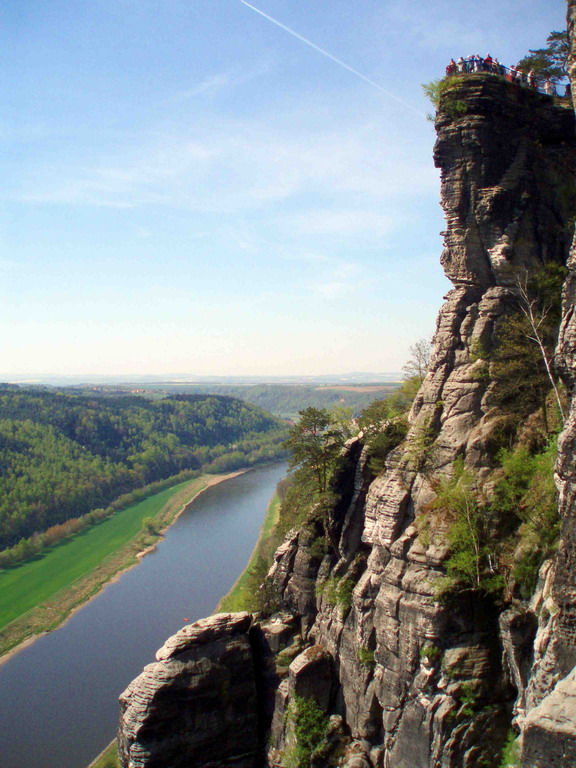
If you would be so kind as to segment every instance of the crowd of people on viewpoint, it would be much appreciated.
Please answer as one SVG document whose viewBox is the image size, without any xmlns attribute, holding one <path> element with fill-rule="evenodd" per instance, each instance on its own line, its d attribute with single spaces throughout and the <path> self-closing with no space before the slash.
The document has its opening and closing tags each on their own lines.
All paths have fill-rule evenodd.
<svg viewBox="0 0 576 768">
<path fill-rule="evenodd" d="M 453 58 L 446 68 L 446 76 L 485 72 L 504 77 L 511 82 L 515 82 L 521 85 L 542 91 L 546 94 L 552 96 L 558 96 L 554 83 L 549 78 L 539 79 L 532 70 L 525 72 L 518 66 L 507 67 L 500 63 L 497 58 L 492 58 L 489 54 L 484 58 L 477 54 L 465 58 L 461 56 L 456 62 Z M 566 85 L 565 97 L 570 96 L 570 85 Z"/>
</svg>

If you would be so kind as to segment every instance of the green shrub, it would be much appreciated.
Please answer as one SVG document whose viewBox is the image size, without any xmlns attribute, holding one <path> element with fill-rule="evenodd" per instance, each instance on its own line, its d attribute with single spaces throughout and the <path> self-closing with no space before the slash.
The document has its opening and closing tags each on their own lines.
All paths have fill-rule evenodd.
<svg viewBox="0 0 576 768">
<path fill-rule="evenodd" d="M 375 663 L 375 655 L 374 650 L 371 650 L 363 646 L 358 649 L 357 656 L 362 665 L 369 667 L 373 667 Z"/>
<path fill-rule="evenodd" d="M 355 587 L 355 583 L 353 579 L 336 577 L 330 577 L 329 579 L 316 585 L 316 595 L 323 597 L 327 604 L 333 607 L 338 606 L 343 613 L 347 613 L 351 609 L 353 591 Z"/>
<path fill-rule="evenodd" d="M 282 538 L 290 529 L 301 527 L 306 521 L 317 500 L 313 481 L 308 477 L 307 473 L 297 470 L 289 475 L 286 479 L 279 483 L 278 490 L 281 501 L 278 526 L 277 525 L 278 536 Z"/>
<path fill-rule="evenodd" d="M 342 579 L 338 584 L 336 592 L 336 596 L 337 602 L 342 611 L 347 613 L 350 609 L 352 604 L 352 597 L 355 586 L 354 580 L 346 578 L 348 579 Z"/>
<path fill-rule="evenodd" d="M 144 530 L 148 533 L 152 535 L 159 533 L 159 527 L 158 522 L 154 518 L 150 517 L 145 517 L 142 522 L 142 526 Z"/>
<path fill-rule="evenodd" d="M 476 709 L 479 696 L 477 692 L 470 683 L 464 683 L 461 688 L 459 696 L 458 696 L 461 707 L 459 714 L 467 718 L 472 718 Z"/>
<path fill-rule="evenodd" d="M 309 768 L 312 755 L 315 750 L 319 748 L 323 741 L 325 736 L 329 720 L 327 716 L 317 702 L 312 698 L 306 699 L 296 695 L 290 704 L 287 714 L 288 720 L 292 720 L 294 725 L 295 745 L 283 754 L 283 762 L 286 768 Z"/>
<path fill-rule="evenodd" d="M 422 471 L 432 457 L 434 448 L 435 432 L 432 417 L 426 417 L 422 421 L 413 431 L 410 437 L 407 454 L 411 463 L 417 471 Z"/>
<path fill-rule="evenodd" d="M 380 433 L 375 434 L 369 437 L 366 441 L 370 451 L 370 461 L 369 466 L 371 471 L 376 475 L 380 473 L 384 468 L 386 458 L 391 451 L 403 442 L 408 431 L 408 424 L 405 418 L 400 418 L 387 424 Z"/>
<path fill-rule="evenodd" d="M 552 438 L 542 453 L 532 455 L 524 445 L 512 450 L 502 450 L 499 455 L 502 467 L 502 475 L 495 488 L 492 505 L 510 525 L 522 523 L 519 537 L 520 557 L 513 566 L 511 577 L 521 597 L 528 599 L 532 594 L 537 582 L 539 569 L 542 563 L 554 550 L 560 530 L 560 520 L 557 507 L 557 493 L 554 481 L 554 469 L 557 452 L 557 438 Z"/>
<path fill-rule="evenodd" d="M 494 384 L 492 397 L 501 410 L 515 414 L 519 421 L 538 410 L 542 413 L 546 431 L 552 433 L 560 415 L 560 424 L 563 419 L 559 385 L 553 374 L 551 365 L 557 340 L 561 313 L 562 288 L 566 274 L 566 267 L 550 262 L 542 269 L 523 278 L 518 274 L 516 310 L 499 322 L 497 344 L 491 357 L 492 362 L 490 371 Z M 548 403 L 548 394 L 553 388 L 558 398 L 550 411 Z"/>
<path fill-rule="evenodd" d="M 482 507 L 478 499 L 479 493 L 474 476 L 464 466 L 464 461 L 460 458 L 453 463 L 453 476 L 449 479 L 442 481 L 439 486 L 432 507 L 443 512 L 449 520 L 448 539 L 451 554 L 446 562 L 446 578 L 439 580 L 439 595 L 469 589 L 486 589 L 487 543 L 488 533 Z"/>
<path fill-rule="evenodd" d="M 333 577 L 331 577 L 324 581 L 316 583 L 315 593 L 317 597 L 322 597 L 327 604 L 331 606 L 335 606 L 337 602 L 336 593 L 338 582 L 339 580 Z"/>
<path fill-rule="evenodd" d="M 308 551 L 311 557 L 320 560 L 324 557 L 328 550 L 328 544 L 324 536 L 317 536 L 314 540 L 312 544 L 308 547 Z"/>
<path fill-rule="evenodd" d="M 455 85 L 466 76 L 448 76 L 422 85 L 425 94 L 429 99 L 437 111 L 442 105 L 442 110 L 448 115 L 455 118 L 465 114 L 468 110 L 468 105 L 464 100 L 456 98 L 455 94 L 449 94 L 443 99 L 451 87 Z M 433 120 L 433 115 L 428 118 Z"/>
<path fill-rule="evenodd" d="M 435 663 L 441 658 L 442 654 L 442 650 L 434 645 L 424 645 L 420 650 L 420 658 L 429 660 L 431 663 Z"/>
<path fill-rule="evenodd" d="M 520 762 L 520 744 L 516 731 L 510 730 L 503 748 L 501 761 L 498 768 L 512 768 L 515 766 L 519 766 Z"/>
<path fill-rule="evenodd" d="M 441 97 L 447 90 L 458 82 L 459 79 L 456 75 L 451 77 L 445 77 L 437 79 L 425 84 L 422 84 L 422 88 L 426 96 L 431 102 L 436 109 L 438 109 Z"/>
</svg>

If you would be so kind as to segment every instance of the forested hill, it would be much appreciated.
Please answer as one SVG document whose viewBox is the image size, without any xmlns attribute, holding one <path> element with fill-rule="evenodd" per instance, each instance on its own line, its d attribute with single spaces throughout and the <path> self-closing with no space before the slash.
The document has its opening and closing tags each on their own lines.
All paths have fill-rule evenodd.
<svg viewBox="0 0 576 768">
<path fill-rule="evenodd" d="M 325 408 L 344 407 L 351 408 L 356 414 L 374 400 L 385 397 L 397 388 L 397 384 L 366 386 L 343 386 L 280 385 L 261 384 L 248 386 L 215 385 L 209 388 L 204 385 L 197 385 L 196 392 L 212 392 L 224 395 L 239 397 L 277 415 L 295 420 L 299 411 L 308 407 Z"/>
<path fill-rule="evenodd" d="M 285 437 L 284 424 L 259 408 L 229 396 L 179 395 L 155 401 L 134 396 L 111 398 L 23 390 L 12 386 L 1 386 L 0 391 L 0 549 L 14 544 L 20 539 L 109 503 L 119 495 L 187 469 L 227 470 L 273 458 L 281 452 L 280 444 Z"/>
<path fill-rule="evenodd" d="M 351 408 L 355 415 L 375 400 L 384 398 L 398 389 L 399 382 L 391 382 L 364 384 L 240 384 L 205 383 L 193 384 L 162 382 L 152 384 L 146 383 L 135 383 L 129 386 L 139 388 L 150 397 L 165 396 L 172 396 L 177 393 L 225 395 L 242 399 L 281 417 L 297 420 L 299 411 L 308 407 L 323 408 L 345 407 Z M 121 394 L 127 391 L 126 386 L 102 385 L 96 388 L 96 393 L 107 394 L 111 390 Z"/>
</svg>

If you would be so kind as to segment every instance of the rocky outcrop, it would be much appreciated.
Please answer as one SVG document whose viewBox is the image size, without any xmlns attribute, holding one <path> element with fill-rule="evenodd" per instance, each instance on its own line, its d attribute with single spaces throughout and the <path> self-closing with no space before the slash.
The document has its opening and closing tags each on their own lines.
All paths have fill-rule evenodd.
<svg viewBox="0 0 576 768">
<path fill-rule="evenodd" d="M 147 666 L 121 695 L 121 727 L 119 735 L 119 752 L 123 765 L 138 768 L 190 766 L 190 755 L 194 756 L 194 765 L 199 768 L 226 764 L 235 768 L 254 768 L 262 764 L 262 703 L 259 699 L 257 665 L 262 666 L 263 659 L 258 650 L 258 630 L 250 613 L 236 614 L 219 614 L 186 627 L 170 638 L 156 654 L 157 662 Z"/>
<path fill-rule="evenodd" d="M 352 543 L 341 529 L 336 558 L 330 554 L 306 578 L 337 587 L 323 590 L 303 626 L 306 638 L 332 654 L 340 688 L 338 713 L 342 713 L 352 738 L 367 741 L 375 751 L 372 764 L 391 768 L 495 765 L 518 693 L 527 685 L 536 620 L 534 614 L 509 616 L 500 632 L 500 608 L 485 596 L 460 594 L 448 604 L 437 601 L 435 583 L 442 575 L 446 556 L 445 521 L 431 516 L 429 505 L 442 478 L 450 473 L 454 459 L 459 456 L 482 477 L 489 477 L 496 463 L 491 439 L 501 416 L 494 406 L 485 359 L 497 344 L 499 324 L 514 300 L 517 276 L 539 269 L 550 260 L 565 264 L 569 246 L 570 196 L 561 192 L 572 183 L 575 154 L 573 115 L 547 98 L 489 76 L 478 75 L 457 84 L 444 95 L 438 114 L 435 159 L 442 172 L 442 203 L 448 220 L 442 264 L 455 286 L 440 313 L 430 371 L 413 405 L 408 441 L 389 456 L 385 472 L 368 485 L 362 509 L 350 513 L 363 519 L 362 539 Z M 289 586 L 310 551 L 309 543 L 295 534 L 275 566 L 272 577 Z M 288 587 L 283 593 L 293 610 L 299 610 Z M 363 487 L 357 475 L 354 486 Z"/>
<path fill-rule="evenodd" d="M 569 394 L 569 413 L 559 443 L 556 481 L 559 492 L 559 510 L 562 520 L 562 531 L 557 558 L 550 564 L 546 580 L 547 585 L 544 609 L 540 613 L 540 623 L 535 645 L 535 661 L 527 691 L 527 715 L 522 724 L 523 737 L 522 768 L 552 768 L 576 765 L 576 474 L 576 320 L 574 313 L 576 302 L 576 239 L 572 245 L 568 263 L 569 273 L 564 287 L 562 320 L 556 361 Z M 572 88 L 576 88 L 576 0 L 568 0 L 568 24 L 571 46 L 569 65 Z"/>
<path fill-rule="evenodd" d="M 463 591 L 439 602 L 437 584 L 445 573 L 447 521 L 430 506 L 442 481 L 451 475 L 454 460 L 460 457 L 481 481 L 490 482 L 496 463 L 495 435 L 502 425 L 486 360 L 497 345 L 500 324 L 515 302 L 518 279 L 550 262 L 567 263 L 576 149 L 573 114 L 550 98 L 492 76 L 479 74 L 463 78 L 443 94 L 438 113 L 435 159 L 442 176 L 442 199 L 447 225 L 442 263 L 454 286 L 440 312 L 430 370 L 412 408 L 407 440 L 387 456 L 384 472 L 374 479 L 361 438 L 348 443 L 334 487 L 338 502 L 299 530 L 291 531 L 277 553 L 269 578 L 289 619 L 278 617 L 274 627 L 260 626 L 247 615 L 217 617 L 181 631 L 124 694 L 120 738 L 124 768 L 167 765 L 264 766 L 263 733 L 271 723 L 269 765 L 277 765 L 294 734 L 289 715 L 291 702 L 311 698 L 330 719 L 326 751 L 311 757 L 312 765 L 346 764 L 351 768 L 474 768 L 496 765 L 513 715 L 525 731 L 525 767 L 543 765 L 537 752 L 552 744 L 554 731 L 569 734 L 572 709 L 574 614 L 573 446 L 576 438 L 576 416 L 572 415 L 563 442 L 559 472 L 566 526 L 557 568 L 548 565 L 533 603 L 505 607 L 481 592 Z M 576 339 L 571 312 L 575 280 L 567 289 L 561 353 L 568 383 L 576 356 Z M 572 755 L 568 735 L 553 755 Z M 277 654 L 277 678 L 270 666 L 271 647 Z M 231 723 L 237 712 L 242 719 L 242 735 Z M 318 538 L 326 532 L 327 548 L 318 548 Z"/>
</svg>

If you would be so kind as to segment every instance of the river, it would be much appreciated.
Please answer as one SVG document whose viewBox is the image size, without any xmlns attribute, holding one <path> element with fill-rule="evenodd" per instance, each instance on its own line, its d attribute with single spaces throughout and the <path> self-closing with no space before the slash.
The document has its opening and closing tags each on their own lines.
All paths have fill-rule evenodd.
<svg viewBox="0 0 576 768">
<path fill-rule="evenodd" d="M 153 657 L 165 639 L 183 626 L 185 617 L 192 621 L 211 614 L 220 599 L 230 588 L 246 565 L 277 483 L 286 473 L 286 464 L 274 464 L 259 468 L 209 488 L 188 507 L 159 543 L 155 551 L 146 556 L 138 566 L 125 573 L 57 630 L 42 637 L 0 666 L 0 768 L 85 768 L 114 736 L 118 717 L 118 695 Z"/>
</svg>

